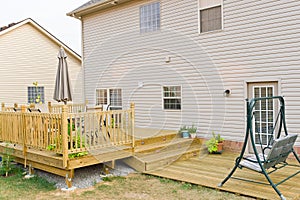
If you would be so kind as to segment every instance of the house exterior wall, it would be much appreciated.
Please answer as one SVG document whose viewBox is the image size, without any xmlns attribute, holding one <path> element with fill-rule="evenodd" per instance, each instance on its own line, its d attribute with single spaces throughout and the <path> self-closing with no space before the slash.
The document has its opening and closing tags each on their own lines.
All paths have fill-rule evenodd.
<svg viewBox="0 0 300 200">
<path fill-rule="evenodd" d="M 161 31 L 139 34 L 139 6 L 156 1 L 150 0 L 139 0 L 126 3 L 82 17 L 83 37 L 83 50 L 86 97 L 91 104 L 95 104 L 95 89 L 100 88 L 122 88 L 123 96 L 123 107 L 128 107 L 131 100 L 136 103 L 136 125 L 142 127 L 169 129 L 177 129 L 182 125 L 197 125 L 200 133 L 206 138 L 213 131 L 223 134 L 226 140 L 237 141 L 242 141 L 245 133 L 246 113 L 247 83 L 278 81 L 278 93 L 285 96 L 286 102 L 287 124 L 289 132 L 297 133 L 299 129 L 299 116 L 300 104 L 299 97 L 300 53 L 299 49 L 300 35 L 300 2 L 289 0 L 285 2 L 270 0 L 264 2 L 248 0 L 243 1 L 229 0 L 223 0 L 223 30 L 203 33 L 199 33 L 198 1 L 161 0 Z M 182 111 L 165 111 L 162 107 L 162 87 L 166 85 L 180 85 L 182 89 Z M 231 89 L 230 97 L 224 97 L 223 93 L 225 89 Z M 166 62 L 166 57 L 170 57 L 170 62 Z"/>
<path fill-rule="evenodd" d="M 14 103 L 23 104 L 27 104 L 27 86 L 33 86 L 33 82 L 37 81 L 39 86 L 43 86 L 45 95 L 45 105 L 38 105 L 41 107 L 46 107 L 48 101 L 54 101 L 53 97 L 55 81 L 58 64 L 58 60 L 57 56 L 60 48 L 60 46 L 52 41 L 29 23 L 27 23 L 5 34 L 1 35 L 0 40 L 0 50 L 1 54 L 0 61 L 0 72 L 1 76 L 0 83 L 0 101 L 11 105 Z M 71 55 L 67 52 L 68 57 L 67 59 L 72 86 L 73 88 L 74 102 L 83 102 L 83 94 L 82 90 L 83 86 L 81 61 Z"/>
</svg>

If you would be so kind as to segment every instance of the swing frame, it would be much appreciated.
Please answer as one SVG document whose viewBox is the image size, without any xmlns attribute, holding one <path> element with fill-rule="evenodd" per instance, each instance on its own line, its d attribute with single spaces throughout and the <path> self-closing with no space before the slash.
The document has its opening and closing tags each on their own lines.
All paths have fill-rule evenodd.
<svg viewBox="0 0 300 200">
<path fill-rule="evenodd" d="M 282 96 L 275 96 L 271 97 L 254 98 L 250 100 L 246 99 L 247 109 L 247 122 L 246 133 L 243 146 L 240 154 L 235 161 L 235 165 L 231 171 L 225 179 L 220 183 L 219 183 L 218 187 L 222 187 L 230 178 L 234 178 L 234 179 L 256 183 L 260 184 L 269 185 L 273 188 L 282 200 L 286 200 L 286 199 L 276 186 L 281 184 L 300 173 L 300 169 L 291 175 L 279 182 L 275 184 L 271 179 L 269 175 L 277 170 L 289 165 L 290 166 L 300 167 L 300 165 L 294 165 L 287 163 L 286 159 L 291 152 L 299 163 L 300 164 L 300 160 L 292 145 L 286 155 L 278 156 L 275 161 L 273 166 L 264 167 L 266 162 L 268 162 L 265 157 L 264 152 L 265 148 L 273 148 L 269 147 L 270 141 L 268 142 L 267 147 L 263 148 L 261 138 L 259 141 L 261 146 L 262 154 L 260 154 L 256 146 L 253 132 L 252 121 L 254 116 L 254 112 L 255 104 L 260 101 L 265 100 L 269 100 L 278 99 L 280 103 L 278 114 L 273 129 L 272 135 L 274 135 L 275 128 L 279 119 L 279 122 L 275 142 L 279 141 L 283 137 L 280 137 L 282 130 L 282 128 L 285 135 L 285 137 L 290 136 L 287 131 L 286 123 L 285 118 L 285 104 L 284 100 Z M 255 171 L 264 175 L 268 182 L 268 184 L 263 182 L 236 177 L 232 177 L 237 168 L 242 169 L 246 165 L 242 166 L 241 164 L 245 159 L 248 162 L 256 162 L 256 166 L 258 165 L 259 170 L 246 167 L 247 168 Z M 250 141 L 254 152 L 252 159 L 250 159 L 244 156 L 248 143 Z M 272 167 L 274 170 L 268 172 L 267 170 Z M 292 135 L 296 141 L 295 135 Z M 281 165 L 279 167 L 275 166 L 279 164 Z"/>
</svg>

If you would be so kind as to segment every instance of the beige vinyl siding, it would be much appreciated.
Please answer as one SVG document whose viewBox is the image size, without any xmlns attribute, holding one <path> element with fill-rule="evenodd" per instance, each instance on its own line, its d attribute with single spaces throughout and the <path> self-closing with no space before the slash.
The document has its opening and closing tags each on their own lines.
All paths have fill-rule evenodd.
<svg viewBox="0 0 300 200">
<path fill-rule="evenodd" d="M 244 105 L 241 104 L 245 96 L 245 92 L 244 81 L 269 81 L 275 80 L 279 81 L 280 94 L 285 96 L 286 101 L 287 125 L 291 133 L 296 133 L 299 128 L 299 120 L 297 120 L 295 109 L 299 112 L 300 106 L 299 101 L 295 99 L 290 99 L 296 96 L 299 98 L 299 86 L 295 87 L 299 82 L 294 79 L 295 75 L 300 73 L 299 68 L 299 50 L 300 23 L 299 25 L 300 14 L 299 10 L 300 2 L 296 1 L 286 1 L 283 3 L 280 1 L 266 1 L 262 4 L 255 1 L 224 1 L 224 31 L 211 34 L 203 34 L 199 36 L 200 41 L 213 59 L 213 61 L 219 68 L 223 78 L 225 87 L 231 88 L 233 93 L 230 97 L 231 105 L 240 105 L 242 106 L 227 109 L 228 115 L 228 128 L 224 127 L 224 130 L 234 130 L 231 139 L 239 134 L 237 127 L 243 128 L 237 117 L 239 115 L 242 120 L 244 114 L 233 113 L 232 109 L 239 111 L 245 110 Z M 241 135 L 244 135 L 244 129 L 241 129 Z M 295 89 L 292 92 L 291 87 Z"/>
<path fill-rule="evenodd" d="M 139 6 L 153 1 L 133 1 L 87 16 L 83 16 L 83 38 L 85 62 L 85 87 L 87 97 L 92 104 L 95 100 L 95 87 L 105 88 L 117 86 L 123 89 L 123 105 L 129 106 L 129 101 L 135 101 L 137 109 L 136 114 L 137 126 L 156 128 L 170 128 L 176 130 L 182 125 L 194 123 L 198 125 L 198 129 L 205 137 L 213 131 L 221 133 L 227 140 L 242 141 L 245 133 L 245 100 L 247 92 L 247 82 L 268 81 L 278 81 L 279 95 L 285 95 L 288 130 L 292 133 L 297 133 L 299 129 L 300 93 L 299 81 L 300 73 L 300 51 L 299 47 L 300 37 L 300 2 L 291 0 L 283 1 L 268 0 L 263 2 L 248 0 L 243 1 L 231 0 L 223 0 L 223 30 L 199 34 L 198 7 L 198 1 L 186 2 L 175 0 L 161 0 L 161 31 L 156 33 L 139 34 Z M 182 110 L 170 112 L 162 110 L 162 95 L 161 86 L 166 85 L 182 85 Z M 223 97 L 224 89 L 231 89 L 232 93 L 228 98 Z M 169 63 L 164 62 L 167 55 L 172 59 Z M 144 82 L 144 87 L 138 88 L 138 82 Z"/>
<path fill-rule="evenodd" d="M 57 56 L 60 46 L 52 41 L 41 32 L 37 30 L 34 26 L 29 23 L 27 23 L 7 33 L 0 36 L 0 50 L 1 54 L 0 63 L 0 72 L 1 76 L 0 83 L 0 101 L 9 104 L 17 103 L 20 104 L 27 104 L 27 86 L 33 86 L 33 82 L 37 81 L 39 86 L 43 86 L 45 94 L 45 102 L 54 101 L 53 96 L 56 73 L 58 64 L 58 60 Z M 81 62 L 76 58 L 67 52 L 68 57 L 67 59 L 72 86 L 74 89 L 74 102 L 83 102 Z"/>
</svg>

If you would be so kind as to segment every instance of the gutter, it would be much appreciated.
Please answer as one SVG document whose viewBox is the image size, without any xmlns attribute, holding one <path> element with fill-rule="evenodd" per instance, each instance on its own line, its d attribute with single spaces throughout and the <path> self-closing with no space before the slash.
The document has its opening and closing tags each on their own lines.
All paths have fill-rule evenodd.
<svg viewBox="0 0 300 200">
<path fill-rule="evenodd" d="M 79 19 L 81 19 L 82 16 L 98 11 L 103 10 L 107 8 L 113 7 L 119 4 L 120 3 L 125 2 L 130 0 L 105 0 L 103 1 L 99 1 L 98 3 L 92 4 L 82 8 L 76 9 L 68 13 L 67 12 L 67 16 L 73 17 Z"/>
</svg>

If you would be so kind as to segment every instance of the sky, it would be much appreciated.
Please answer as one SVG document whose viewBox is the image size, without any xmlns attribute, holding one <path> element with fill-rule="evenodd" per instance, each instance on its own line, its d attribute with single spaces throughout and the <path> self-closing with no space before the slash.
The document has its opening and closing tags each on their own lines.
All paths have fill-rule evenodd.
<svg viewBox="0 0 300 200">
<path fill-rule="evenodd" d="M 18 22 L 28 18 L 31 18 L 40 25 L 57 38 L 76 52 L 81 55 L 81 24 L 80 20 L 68 16 L 65 14 L 77 8 L 90 0 L 1 0 L 0 3 L 1 10 L 0 15 L 0 27 L 5 26 L 9 24 L 14 22 Z"/>
</svg>

